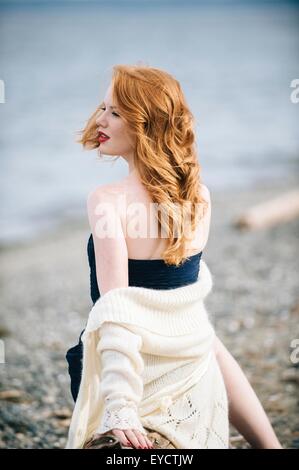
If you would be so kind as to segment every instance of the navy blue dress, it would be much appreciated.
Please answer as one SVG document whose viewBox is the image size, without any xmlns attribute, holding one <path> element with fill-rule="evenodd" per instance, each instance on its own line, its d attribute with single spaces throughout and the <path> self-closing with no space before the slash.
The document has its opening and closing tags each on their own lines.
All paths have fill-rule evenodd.
<svg viewBox="0 0 299 470">
<path fill-rule="evenodd" d="M 140 259 L 128 259 L 128 274 L 129 286 L 143 287 L 157 289 L 171 289 L 191 284 L 197 281 L 198 277 L 202 252 L 200 252 L 187 258 L 185 262 L 179 266 L 172 265 L 168 265 L 161 259 L 152 259 L 148 260 Z M 82 368 L 83 346 L 81 339 L 84 329 L 80 334 L 78 344 L 68 350 L 66 354 L 66 359 L 68 363 L 68 370 L 71 380 L 71 391 L 74 401 L 76 401 L 80 385 Z M 97 282 L 96 271 L 96 265 L 93 238 L 92 233 L 88 239 L 87 250 L 90 272 L 90 293 L 93 304 L 97 301 L 100 296 Z"/>
</svg>

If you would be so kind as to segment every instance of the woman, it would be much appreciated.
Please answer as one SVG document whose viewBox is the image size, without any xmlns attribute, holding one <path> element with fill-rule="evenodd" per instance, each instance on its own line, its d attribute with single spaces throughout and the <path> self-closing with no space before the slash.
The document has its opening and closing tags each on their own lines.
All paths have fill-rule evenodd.
<svg viewBox="0 0 299 470">
<path fill-rule="evenodd" d="M 166 72 L 152 67 L 119 65 L 114 67 L 112 80 L 103 102 L 90 117 L 80 140 L 84 147 L 90 149 L 98 148 L 101 153 L 111 156 L 122 156 L 128 163 L 129 175 L 119 182 L 98 187 L 89 194 L 87 204 L 91 233 L 88 243 L 91 289 L 91 296 L 94 303 L 87 326 L 81 333 L 78 345 L 67 352 L 73 397 L 76 402 L 67 447 L 81 447 L 86 435 L 91 443 L 99 436 L 114 435 L 124 447 L 154 448 L 147 431 L 157 431 L 174 448 L 228 448 L 228 419 L 254 448 L 282 448 L 257 397 L 237 363 L 217 337 L 206 313 L 203 300 L 212 287 L 211 274 L 201 257 L 208 239 L 211 214 L 210 190 L 200 180 L 200 166 L 197 159 L 192 116 L 178 81 Z M 187 326 L 198 319 L 198 330 Z M 173 316 L 164 314 L 166 305 Z M 107 226 L 114 229 L 107 236 Z M 186 326 L 180 320 L 185 314 Z M 176 320 L 180 327 L 174 332 Z M 99 405 L 91 408 L 92 400 Z M 87 407 L 88 411 L 83 420 L 83 412 Z M 160 322 L 155 331 L 157 317 Z M 84 332 L 84 348 L 81 340 Z M 132 310 L 128 313 L 126 303 Z"/>
</svg>

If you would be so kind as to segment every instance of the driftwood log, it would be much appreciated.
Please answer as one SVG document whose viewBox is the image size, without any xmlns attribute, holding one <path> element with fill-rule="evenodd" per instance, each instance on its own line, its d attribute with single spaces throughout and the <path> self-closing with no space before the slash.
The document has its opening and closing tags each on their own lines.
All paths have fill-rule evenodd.
<svg viewBox="0 0 299 470">
<path fill-rule="evenodd" d="M 246 211 L 233 222 L 233 225 L 242 229 L 256 229 L 268 227 L 289 221 L 295 218 L 299 217 L 299 189 L 295 189 L 268 201 L 259 204 L 252 207 Z"/>
</svg>

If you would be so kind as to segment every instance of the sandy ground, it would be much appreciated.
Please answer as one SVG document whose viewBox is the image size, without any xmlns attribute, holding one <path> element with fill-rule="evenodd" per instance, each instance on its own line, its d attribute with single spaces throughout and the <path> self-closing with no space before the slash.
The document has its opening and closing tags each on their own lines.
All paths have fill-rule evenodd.
<svg viewBox="0 0 299 470">
<path fill-rule="evenodd" d="M 5 363 L 0 364 L 1 377 L 0 396 L 0 448 L 64 448 L 73 405 L 65 355 L 67 349 L 76 344 L 80 332 L 84 327 L 92 302 L 89 296 L 89 271 L 86 247 L 90 231 L 87 219 L 67 221 L 57 229 L 28 244 L 1 248 L 1 302 L 0 335 L 5 352 Z M 299 378 L 299 364 L 291 360 L 291 341 L 299 336 L 298 241 L 299 219 L 268 229 L 253 231 L 239 231 L 232 224 L 236 217 L 253 204 L 266 200 L 294 186 L 295 180 L 290 183 L 261 185 L 253 190 L 212 192 L 212 220 L 209 241 L 202 256 L 210 267 L 214 280 L 214 289 L 205 302 L 218 335 L 242 367 L 263 405 L 284 448 L 299 448 L 298 390 Z M 235 429 L 231 427 L 231 448 L 245 448 L 250 447 Z"/>
</svg>

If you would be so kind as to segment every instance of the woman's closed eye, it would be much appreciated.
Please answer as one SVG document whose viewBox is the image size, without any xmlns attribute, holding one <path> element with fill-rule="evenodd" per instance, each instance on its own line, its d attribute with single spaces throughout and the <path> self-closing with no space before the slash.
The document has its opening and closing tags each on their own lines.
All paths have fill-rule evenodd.
<svg viewBox="0 0 299 470">
<path fill-rule="evenodd" d="M 113 112 L 112 113 L 113 115 L 117 117 L 119 117 L 119 115 L 117 113 Z M 105 111 L 106 108 L 101 108 L 99 109 Z"/>
</svg>

